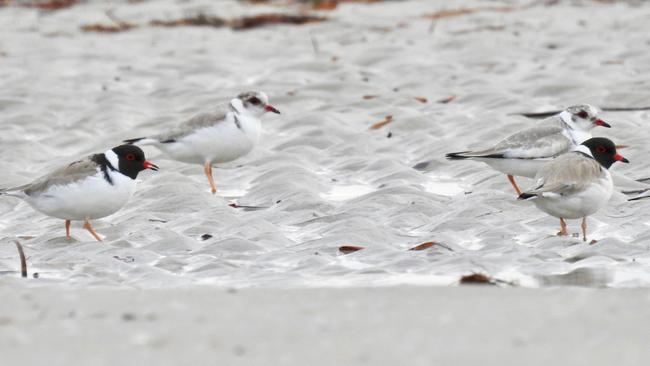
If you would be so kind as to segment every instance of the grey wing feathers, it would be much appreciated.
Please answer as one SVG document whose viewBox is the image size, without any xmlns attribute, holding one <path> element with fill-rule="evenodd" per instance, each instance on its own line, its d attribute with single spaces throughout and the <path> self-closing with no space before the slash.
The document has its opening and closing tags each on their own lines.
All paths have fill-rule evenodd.
<svg viewBox="0 0 650 366">
<path fill-rule="evenodd" d="M 593 159 L 575 152 L 562 155 L 551 162 L 543 166 L 536 175 L 537 185 L 533 188 L 528 190 L 523 194 L 532 195 L 536 195 L 547 192 L 559 194 L 563 194 L 581 190 L 585 188 L 590 184 L 597 181 L 601 178 L 603 169 L 599 163 Z"/>
<path fill-rule="evenodd" d="M 570 139 L 563 135 L 563 127 L 557 123 L 549 126 L 540 126 L 525 129 L 509 136 L 502 140 L 492 147 L 487 149 L 476 151 L 471 151 L 449 154 L 448 158 L 477 158 L 481 157 L 490 158 L 519 158 L 523 159 L 544 158 L 553 157 L 569 151 L 574 146 Z"/>
<path fill-rule="evenodd" d="M 509 136 L 495 145 L 491 150 L 497 151 L 503 153 L 506 158 L 543 158 L 556 156 L 565 152 L 569 151 L 573 144 L 571 140 L 562 134 L 563 128 L 559 126 L 543 126 L 526 129 Z"/>
<path fill-rule="evenodd" d="M 17 187 L 13 190 L 22 190 L 25 194 L 30 195 L 37 194 L 45 191 L 52 186 L 69 184 L 78 181 L 82 180 L 98 172 L 98 165 L 89 158 L 83 159 L 85 160 L 76 161 L 65 166 L 57 169 L 29 184 L 19 187 Z"/>
<path fill-rule="evenodd" d="M 224 121 L 226 117 L 226 113 L 204 113 L 193 117 L 180 125 L 166 132 L 153 137 L 153 138 L 162 143 L 171 142 L 191 134 L 195 131 L 203 128 L 213 126 Z"/>
</svg>

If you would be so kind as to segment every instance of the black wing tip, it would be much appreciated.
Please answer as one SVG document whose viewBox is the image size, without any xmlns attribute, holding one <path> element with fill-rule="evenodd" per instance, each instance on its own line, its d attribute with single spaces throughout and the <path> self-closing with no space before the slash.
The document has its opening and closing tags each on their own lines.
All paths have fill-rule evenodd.
<svg viewBox="0 0 650 366">
<path fill-rule="evenodd" d="M 468 159 L 469 157 L 460 155 L 465 153 L 467 152 L 456 152 L 454 153 L 448 153 L 444 156 L 448 159 L 451 160 L 459 160 Z"/>
<path fill-rule="evenodd" d="M 523 192 L 525 193 L 521 193 L 518 197 L 519 200 L 525 200 L 534 197 L 536 197 L 536 195 L 534 194 Z"/>
<path fill-rule="evenodd" d="M 504 154 L 497 154 L 477 155 L 467 156 L 461 154 L 466 154 L 471 152 L 469 151 L 465 151 L 463 152 L 449 153 L 445 155 L 446 158 L 450 160 L 459 160 L 475 158 L 483 158 L 498 159 L 505 158 Z"/>
<path fill-rule="evenodd" d="M 550 117 L 558 114 L 562 112 L 561 110 L 553 110 L 555 111 L 535 112 L 524 112 L 512 113 L 509 115 L 516 115 L 521 116 L 532 119 L 542 119 Z"/>
<path fill-rule="evenodd" d="M 139 138 L 135 138 L 131 139 L 123 140 L 124 143 L 129 144 L 133 144 L 144 139 L 145 139 L 145 137 L 141 137 Z"/>
</svg>

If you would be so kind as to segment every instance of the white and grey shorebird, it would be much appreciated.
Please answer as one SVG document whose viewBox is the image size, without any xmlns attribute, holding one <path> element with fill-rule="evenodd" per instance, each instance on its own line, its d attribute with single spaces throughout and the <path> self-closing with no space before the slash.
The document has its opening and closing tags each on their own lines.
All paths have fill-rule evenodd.
<svg viewBox="0 0 650 366">
<path fill-rule="evenodd" d="M 153 136 L 125 140 L 126 143 L 141 145 L 154 145 L 175 160 L 187 163 L 203 165 L 205 174 L 210 185 L 212 193 L 216 193 L 217 189 L 213 177 L 212 168 L 213 164 L 232 161 L 249 153 L 259 141 L 261 126 L 260 118 L 265 112 L 281 113 L 276 108 L 269 104 L 267 95 L 262 92 L 244 92 L 231 100 L 227 111 L 223 113 L 211 113 L 200 114 L 172 129 Z"/>
<path fill-rule="evenodd" d="M 587 226 L 586 218 L 597 211 L 609 201 L 613 191 L 613 184 L 609 169 L 614 162 L 619 161 L 625 163 L 630 163 L 627 159 L 617 153 L 615 144 L 607 138 L 598 137 L 586 140 L 573 151 L 560 156 L 543 166 L 535 176 L 536 185 L 520 194 L 519 199 L 533 201 L 537 208 L 551 215 L 560 219 L 561 230 L 558 235 L 568 235 L 565 219 L 582 219 L 583 241 L 587 240 L 586 234 Z"/>
<path fill-rule="evenodd" d="M 144 153 L 139 147 L 130 145 L 120 145 L 102 153 L 91 155 L 62 167 L 28 184 L 13 188 L 1 189 L 0 194 L 19 198 L 25 201 L 36 210 L 50 216 L 65 220 L 66 237 L 70 239 L 70 227 L 72 219 L 84 221 L 84 228 L 89 231 L 96 240 L 101 241 L 100 237 L 92 227 L 90 220 L 102 218 L 111 215 L 123 207 L 134 193 L 138 173 L 146 169 L 159 170 L 156 165 L 146 160 Z"/>
<path fill-rule="evenodd" d="M 541 167 L 551 159 L 572 149 L 591 137 L 591 131 L 595 126 L 612 127 L 607 123 L 598 117 L 599 110 L 593 106 L 586 104 L 569 107 L 560 113 L 545 120 L 539 122 L 539 125 L 522 130 L 507 137 L 491 147 L 485 149 L 452 153 L 445 155 L 450 160 L 469 159 L 483 162 L 506 175 L 519 196 L 521 191 L 515 181 L 514 176 L 533 178 Z"/>
</svg>

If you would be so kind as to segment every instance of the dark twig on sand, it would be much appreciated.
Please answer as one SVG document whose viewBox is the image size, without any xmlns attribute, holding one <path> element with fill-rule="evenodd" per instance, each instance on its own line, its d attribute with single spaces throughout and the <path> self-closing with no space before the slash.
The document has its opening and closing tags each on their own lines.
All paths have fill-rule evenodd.
<svg viewBox="0 0 650 366">
<path fill-rule="evenodd" d="M 14 241 L 15 244 L 17 248 L 19 254 L 21 266 L 21 276 L 24 278 L 28 277 L 27 276 L 27 265 L 26 258 L 24 253 L 23 248 L 19 241 Z"/>
</svg>

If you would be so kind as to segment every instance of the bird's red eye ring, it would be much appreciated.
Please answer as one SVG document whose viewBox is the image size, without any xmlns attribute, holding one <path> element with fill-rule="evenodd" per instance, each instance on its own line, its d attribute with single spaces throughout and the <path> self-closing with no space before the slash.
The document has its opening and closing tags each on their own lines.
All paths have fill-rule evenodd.
<svg viewBox="0 0 650 366">
<path fill-rule="evenodd" d="M 136 158 L 134 154 L 127 154 L 125 157 L 125 159 L 131 161 L 136 160 Z"/>
<path fill-rule="evenodd" d="M 577 116 L 584 119 L 588 117 L 588 113 L 585 111 L 583 110 L 578 113 L 577 112 Z"/>
<path fill-rule="evenodd" d="M 604 153 L 608 151 L 607 150 L 604 146 L 600 145 L 598 147 L 597 145 L 596 151 L 600 153 Z"/>
</svg>

